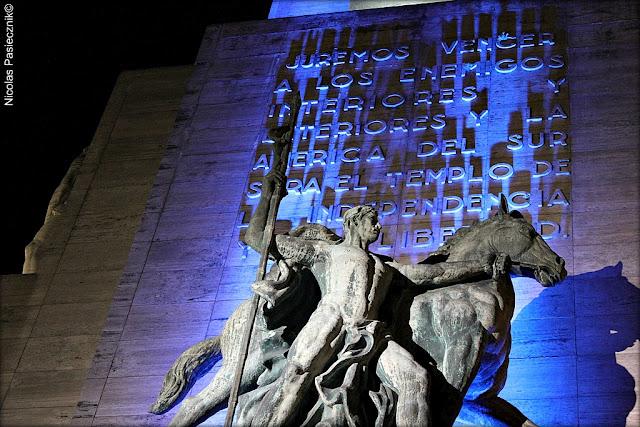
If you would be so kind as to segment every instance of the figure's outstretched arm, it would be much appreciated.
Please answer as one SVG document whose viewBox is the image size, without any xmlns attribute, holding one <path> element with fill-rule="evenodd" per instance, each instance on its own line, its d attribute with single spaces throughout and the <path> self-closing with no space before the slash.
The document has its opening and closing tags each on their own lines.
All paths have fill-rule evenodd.
<svg viewBox="0 0 640 427">
<path fill-rule="evenodd" d="M 509 261 L 507 254 L 500 254 L 491 261 L 485 261 L 474 260 L 454 262 L 445 262 L 434 264 L 422 264 L 408 265 L 393 263 L 392 264 L 399 272 L 409 279 L 410 284 L 432 288 L 434 289 L 466 281 L 470 279 L 495 278 L 501 274 L 505 274 L 508 269 L 507 265 Z"/>
</svg>

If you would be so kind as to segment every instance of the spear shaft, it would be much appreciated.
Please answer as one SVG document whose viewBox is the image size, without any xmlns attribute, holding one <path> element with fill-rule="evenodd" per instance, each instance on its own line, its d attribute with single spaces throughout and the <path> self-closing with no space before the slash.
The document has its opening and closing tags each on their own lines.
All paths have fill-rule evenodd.
<svg viewBox="0 0 640 427">
<path fill-rule="evenodd" d="M 225 423 L 225 427 L 231 427 L 233 422 L 235 411 L 237 404 L 240 385 L 248 351 L 251 336 L 260 297 L 254 293 L 250 300 L 250 309 L 248 318 L 245 326 L 240 347 L 240 357 L 234 375 L 234 381 L 231 389 Z M 263 246 L 262 246 L 260 262 L 256 276 L 256 281 L 260 281 L 264 279 L 269 255 L 269 250 L 272 244 L 274 233 L 277 214 L 282 197 L 284 183 L 277 180 L 270 200 L 266 223 L 262 238 Z M 290 149 L 301 101 L 298 95 L 294 102 L 290 115 L 290 120 L 289 135 L 283 135 L 283 138 L 288 138 L 288 142 L 283 147 L 278 164 L 272 166 L 286 172 Z"/>
</svg>

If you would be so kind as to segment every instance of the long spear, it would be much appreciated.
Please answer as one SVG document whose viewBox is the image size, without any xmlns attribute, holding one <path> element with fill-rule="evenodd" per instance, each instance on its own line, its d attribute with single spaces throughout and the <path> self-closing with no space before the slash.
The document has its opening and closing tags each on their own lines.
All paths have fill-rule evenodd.
<svg viewBox="0 0 640 427">
<path fill-rule="evenodd" d="M 234 381 L 232 385 L 225 422 L 225 427 L 231 427 L 233 420 L 238 399 L 239 389 L 248 351 L 253 326 L 260 297 L 254 293 L 250 301 L 250 310 L 247 322 L 244 330 L 240 348 L 240 357 L 234 375 Z M 262 281 L 266 273 L 266 266 L 268 261 L 269 251 L 272 243 L 278 209 L 282 198 L 283 188 L 284 183 L 277 181 L 270 200 L 266 224 L 265 228 L 263 232 L 261 256 L 260 262 L 256 276 L 256 281 Z M 301 103 L 300 95 L 296 94 L 290 113 L 289 131 L 281 137 L 289 140 L 284 144 L 278 164 L 273 165 L 274 169 L 278 168 L 284 172 L 286 171 L 290 149 Z"/>
</svg>

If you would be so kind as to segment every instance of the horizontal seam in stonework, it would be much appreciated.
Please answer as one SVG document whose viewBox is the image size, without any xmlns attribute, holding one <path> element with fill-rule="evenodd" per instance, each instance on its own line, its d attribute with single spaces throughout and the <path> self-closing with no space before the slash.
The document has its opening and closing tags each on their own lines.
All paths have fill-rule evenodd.
<svg viewBox="0 0 640 427">
<path fill-rule="evenodd" d="M 574 252 L 574 259 L 575 257 L 575 249 L 577 248 L 584 247 L 605 246 L 609 246 L 618 242 L 622 243 L 639 242 L 640 242 L 640 241 L 637 236 L 636 238 L 632 239 L 628 241 L 624 240 L 616 240 L 616 242 L 606 243 L 601 243 L 581 244 L 575 245 L 577 244 L 573 244 Z M 598 211 L 593 211 L 596 212 Z"/>
<path fill-rule="evenodd" d="M 537 361 L 551 359 L 559 359 L 566 358 L 564 359 L 574 360 L 576 359 L 576 355 L 571 353 L 565 356 L 564 355 L 560 356 L 561 355 L 555 356 L 547 356 L 529 357 L 531 356 L 523 357 L 509 357 L 509 360 L 521 360 L 532 361 L 536 360 Z"/>
</svg>

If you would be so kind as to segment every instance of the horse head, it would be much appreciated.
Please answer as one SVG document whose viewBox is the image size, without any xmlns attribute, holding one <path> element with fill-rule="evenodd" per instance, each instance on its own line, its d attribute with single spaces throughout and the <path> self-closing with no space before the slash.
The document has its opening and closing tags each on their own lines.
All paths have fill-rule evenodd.
<svg viewBox="0 0 640 427">
<path fill-rule="evenodd" d="M 555 253 L 527 220 L 517 211 L 509 212 L 506 198 L 501 194 L 500 207 L 497 213 L 489 219 L 475 224 L 470 227 L 462 228 L 440 248 L 423 261 L 429 263 L 444 259 L 451 261 L 461 261 L 473 259 L 486 259 L 499 253 L 507 253 L 512 261 L 511 271 L 517 275 L 532 276 L 543 286 L 552 286 L 565 278 L 567 274 L 564 259 Z"/>
</svg>

